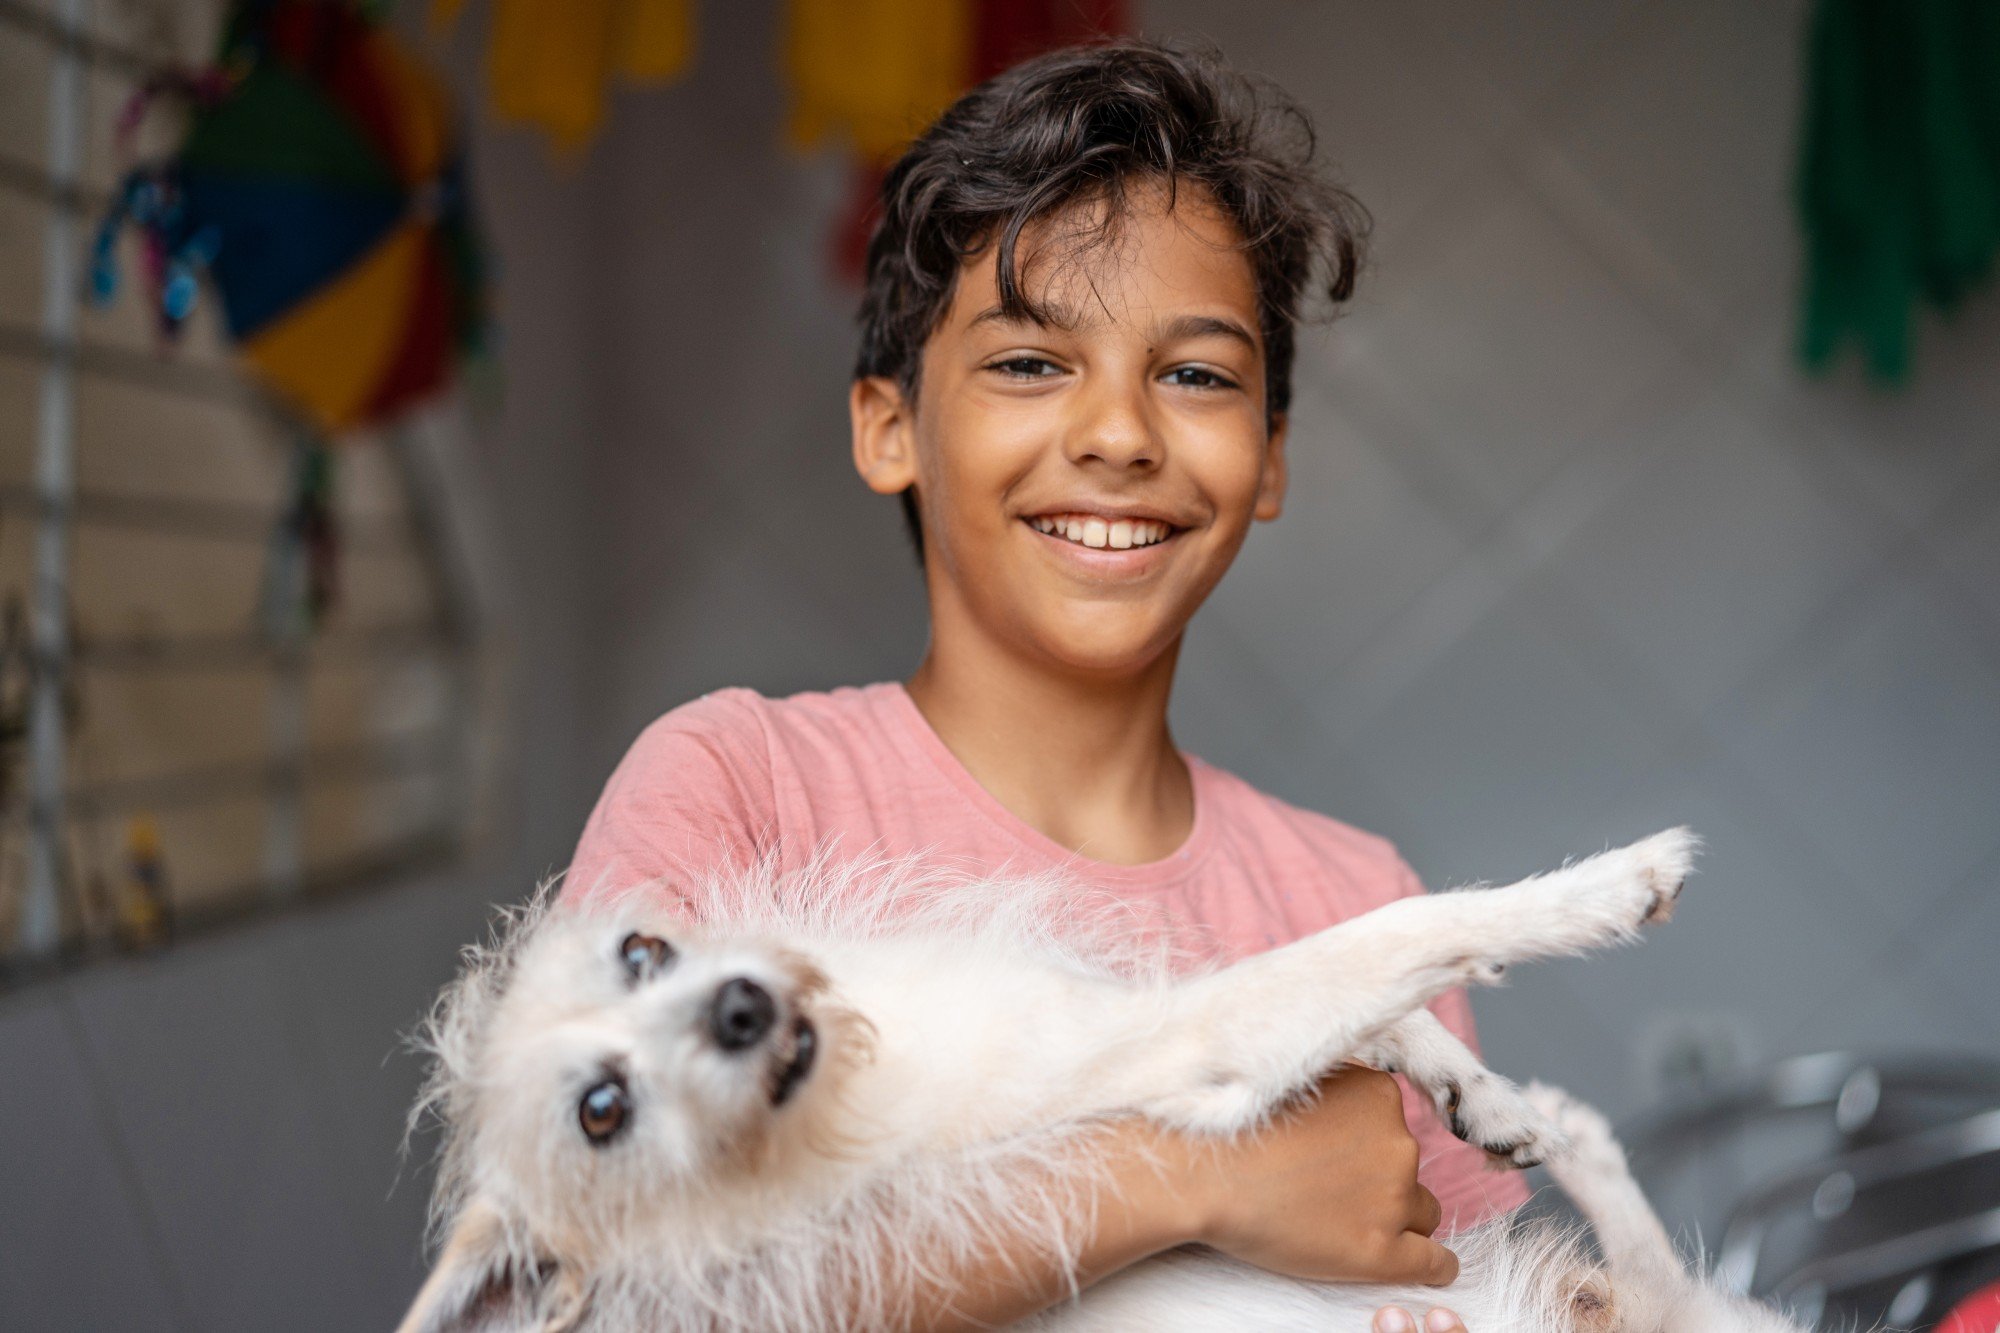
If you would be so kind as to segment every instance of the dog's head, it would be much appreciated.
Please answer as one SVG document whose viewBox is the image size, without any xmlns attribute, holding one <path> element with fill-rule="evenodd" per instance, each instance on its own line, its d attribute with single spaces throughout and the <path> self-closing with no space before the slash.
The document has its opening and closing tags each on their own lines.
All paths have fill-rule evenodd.
<svg viewBox="0 0 2000 1333">
<path fill-rule="evenodd" d="M 430 1331 L 562 1326 L 580 1316 L 589 1298 L 587 1268 L 682 1225 L 714 1224 L 788 1156 L 816 1150 L 814 1112 L 866 1046 L 865 1024 L 837 1005 L 812 961 L 772 943 L 714 937 L 634 897 L 602 905 L 535 907 L 494 947 L 475 951 L 464 974 L 445 994 L 424 1033 L 435 1064 L 425 1105 L 446 1135 L 438 1207 L 449 1233 L 434 1272 L 403 1328 Z"/>
</svg>

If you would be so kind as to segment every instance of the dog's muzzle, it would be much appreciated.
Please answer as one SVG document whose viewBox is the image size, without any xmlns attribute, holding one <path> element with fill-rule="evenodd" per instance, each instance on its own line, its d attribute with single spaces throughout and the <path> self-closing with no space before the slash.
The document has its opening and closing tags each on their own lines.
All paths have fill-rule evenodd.
<svg viewBox="0 0 2000 1333">
<path fill-rule="evenodd" d="M 761 1042 L 776 1024 L 777 1003 L 765 988 L 746 978 L 730 979 L 719 987 L 710 1005 L 707 1020 L 710 1035 L 719 1048 L 728 1052 L 743 1051 Z"/>
<path fill-rule="evenodd" d="M 711 1000 L 706 1017 L 706 1027 L 717 1048 L 733 1055 L 767 1044 L 781 1014 L 777 1002 L 766 988 L 746 978 L 734 978 L 722 984 Z M 809 1075 L 816 1061 L 818 1040 L 816 1027 L 802 1014 L 791 1023 L 789 1049 L 782 1045 L 773 1050 L 773 1066 L 768 1076 L 769 1095 L 774 1108 L 785 1104 Z"/>
</svg>

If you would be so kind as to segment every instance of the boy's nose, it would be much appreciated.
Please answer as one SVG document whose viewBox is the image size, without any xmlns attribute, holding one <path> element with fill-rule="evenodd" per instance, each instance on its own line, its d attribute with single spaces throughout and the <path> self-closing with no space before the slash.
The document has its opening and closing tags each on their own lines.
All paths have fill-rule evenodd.
<svg viewBox="0 0 2000 1333">
<path fill-rule="evenodd" d="M 1094 460 L 1120 468 L 1136 467 L 1143 469 L 1157 466 L 1163 458 L 1163 446 L 1151 420 L 1142 391 L 1119 386 L 1105 385 L 1085 396 L 1080 416 L 1071 429 L 1066 452 L 1071 462 L 1081 464 Z"/>
</svg>

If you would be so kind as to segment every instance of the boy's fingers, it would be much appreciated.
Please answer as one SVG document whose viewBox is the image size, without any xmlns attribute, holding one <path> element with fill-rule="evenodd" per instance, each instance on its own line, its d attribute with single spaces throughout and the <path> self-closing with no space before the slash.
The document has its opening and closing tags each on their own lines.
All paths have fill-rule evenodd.
<svg viewBox="0 0 2000 1333">
<path fill-rule="evenodd" d="M 1372 1333 L 1468 1333 L 1463 1323 L 1452 1311 L 1441 1308 L 1434 1308 L 1428 1311 L 1420 1324 L 1407 1310 L 1396 1307 L 1388 1307 L 1378 1311 L 1371 1325 Z"/>
<path fill-rule="evenodd" d="M 1456 1255 L 1442 1245 L 1415 1231 L 1405 1231 L 1399 1239 L 1392 1255 L 1391 1267 L 1396 1279 L 1426 1285 L 1447 1285 L 1457 1278 L 1459 1265 Z"/>
<path fill-rule="evenodd" d="M 1441 1203 L 1433 1192 L 1421 1185 L 1416 1185 L 1415 1190 L 1416 1197 L 1412 1206 L 1412 1219 L 1410 1229 L 1425 1236 L 1433 1235 L 1442 1222 Z"/>
</svg>

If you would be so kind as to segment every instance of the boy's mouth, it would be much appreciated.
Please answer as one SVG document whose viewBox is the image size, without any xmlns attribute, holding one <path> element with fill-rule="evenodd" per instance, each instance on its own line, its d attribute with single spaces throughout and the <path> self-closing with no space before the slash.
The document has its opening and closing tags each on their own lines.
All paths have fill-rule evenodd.
<svg viewBox="0 0 2000 1333">
<path fill-rule="evenodd" d="M 1123 550 L 1156 545 L 1174 535 L 1179 530 L 1164 521 L 1145 519 L 1108 519 L 1098 515 L 1074 513 L 1031 516 L 1024 520 L 1041 533 L 1089 548 Z"/>
</svg>

